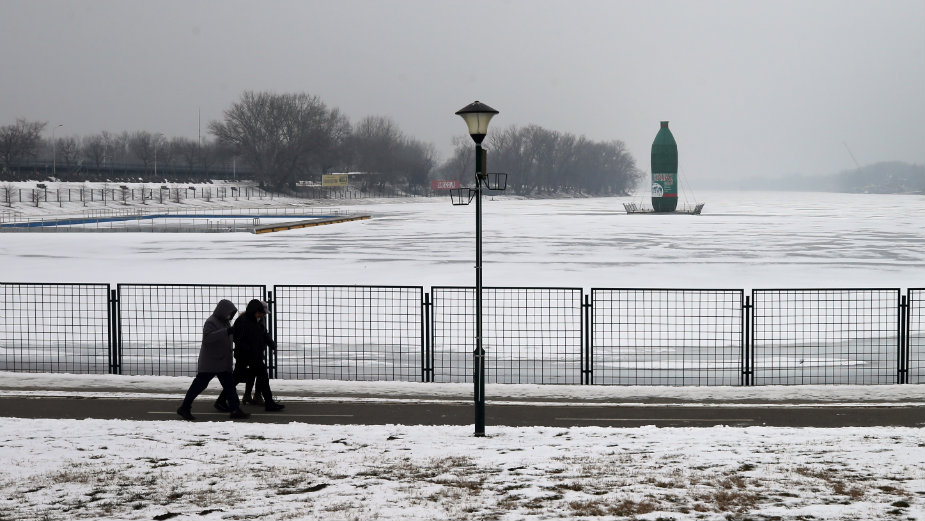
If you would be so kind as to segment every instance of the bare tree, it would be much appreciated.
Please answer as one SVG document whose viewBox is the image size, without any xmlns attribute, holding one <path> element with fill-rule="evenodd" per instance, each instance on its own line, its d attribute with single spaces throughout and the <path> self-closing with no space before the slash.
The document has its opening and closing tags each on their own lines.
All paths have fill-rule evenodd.
<svg viewBox="0 0 925 521">
<path fill-rule="evenodd" d="M 276 94 L 264 92 L 245 91 L 240 101 L 225 111 L 224 120 L 212 122 L 209 127 L 220 143 L 230 148 L 253 168 L 259 181 L 269 183 L 279 189 L 288 186 L 292 187 L 298 177 L 316 172 L 325 164 L 330 162 L 326 156 L 336 154 L 342 141 L 349 135 L 349 121 L 337 110 L 328 108 L 319 98 L 305 94 Z"/>
<path fill-rule="evenodd" d="M 47 125 L 47 122 L 31 122 L 19 117 L 14 124 L 0 127 L 0 157 L 5 168 L 9 168 L 13 163 L 26 159 L 34 158 L 42 142 L 41 135 Z"/>
<path fill-rule="evenodd" d="M 81 150 L 85 159 L 95 167 L 96 171 L 100 171 L 107 156 L 107 141 L 104 134 L 94 134 L 83 139 L 83 143 Z"/>
<path fill-rule="evenodd" d="M 175 171 L 178 163 L 184 160 L 183 154 L 185 145 L 190 140 L 178 137 L 174 137 L 165 143 L 158 151 L 158 160 L 161 161 L 161 150 L 163 150 L 163 157 L 164 165 L 168 168 Z"/>
<path fill-rule="evenodd" d="M 149 165 L 153 162 L 155 155 L 155 139 L 153 135 L 146 131 L 138 131 L 131 134 L 127 141 L 128 149 L 134 157 L 143 163 L 145 172 L 147 172 Z"/>
<path fill-rule="evenodd" d="M 60 164 L 64 165 L 66 172 L 76 166 L 80 151 L 77 138 L 73 137 L 68 137 L 64 138 L 56 138 L 56 153 L 60 158 Z"/>
<path fill-rule="evenodd" d="M 129 154 L 128 147 L 131 136 L 126 130 L 118 134 L 103 132 L 102 134 L 107 146 L 106 156 L 110 163 L 110 168 L 113 169 L 116 163 L 120 163 L 124 166 Z"/>
<path fill-rule="evenodd" d="M 176 138 L 177 153 L 190 173 L 201 163 L 200 158 L 200 145 L 196 140 L 181 138 Z"/>
<path fill-rule="evenodd" d="M 8 207 L 12 207 L 12 202 L 13 194 L 16 189 L 15 185 L 11 183 L 7 183 L 3 185 L 4 201 Z"/>
<path fill-rule="evenodd" d="M 219 163 L 223 155 L 222 152 L 222 147 L 213 142 L 203 142 L 203 143 L 199 151 L 199 157 L 203 175 L 208 176 L 211 169 L 218 163 Z"/>
<path fill-rule="evenodd" d="M 403 140 L 404 136 L 394 121 L 389 118 L 378 116 L 368 116 L 356 123 L 350 138 L 351 160 L 351 166 L 357 170 L 370 173 L 389 174 L 394 170 L 395 158 Z"/>
<path fill-rule="evenodd" d="M 640 173 L 622 141 L 596 142 L 583 137 L 551 130 L 534 125 L 523 127 L 510 127 L 493 131 L 485 142 L 491 171 L 509 173 L 509 189 L 514 193 L 526 195 L 540 193 L 570 192 L 575 191 L 592 194 L 628 194 L 635 186 Z M 470 179 L 475 166 L 471 142 L 465 139 L 455 141 L 454 155 L 438 169 L 441 175 L 451 176 L 462 169 L 461 179 Z"/>
</svg>

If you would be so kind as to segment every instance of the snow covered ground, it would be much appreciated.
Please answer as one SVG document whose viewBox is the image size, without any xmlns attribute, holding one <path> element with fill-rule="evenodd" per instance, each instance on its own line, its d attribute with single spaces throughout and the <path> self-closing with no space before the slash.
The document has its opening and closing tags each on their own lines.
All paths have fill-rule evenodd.
<svg viewBox="0 0 925 521">
<path fill-rule="evenodd" d="M 925 518 L 925 441 L 922 428 L 866 428 L 810 429 L 758 427 L 740 428 L 515 428 L 488 426 L 486 438 L 474 438 L 471 426 L 342 426 L 251 424 L 244 422 L 159 422 L 1 419 L 0 424 L 0 460 L 6 470 L 0 480 L 1 519 L 274 519 L 458 519 L 537 520 L 542 519 L 739 520 L 908 520 Z M 713 407 L 731 403 L 788 403 L 795 407 L 843 403 L 925 405 L 920 386 L 782 386 L 758 388 L 704 388 L 489 385 L 490 401 L 574 401 L 576 407 L 584 403 L 684 404 Z M 0 373 L 0 386 L 6 396 L 33 397 L 45 394 L 91 398 L 98 395 L 155 396 L 179 401 L 189 378 Z M 369 382 L 275 381 L 274 388 L 285 402 L 335 396 L 340 400 L 466 400 L 471 385 Z"/>
<path fill-rule="evenodd" d="M 807 520 L 925 520 L 925 431 L 921 428 L 794 429 L 790 428 L 491 428 L 487 438 L 472 438 L 470 427 L 273 425 L 221 422 L 54 421 L 0 418 L 0 519 L 484 519 Z M 487 199 L 484 210 L 485 285 L 508 286 L 741 288 L 868 287 L 925 287 L 925 200 L 919 196 L 730 192 L 699 193 L 707 204 L 702 216 L 624 214 L 621 198 L 550 200 Z M 126 282 L 320 284 L 473 285 L 474 207 L 452 207 L 447 199 L 336 201 L 338 207 L 375 216 L 366 221 L 257 236 L 246 234 L 1 234 L 0 258 L 5 282 Z M 842 396 L 827 388 L 795 386 L 772 392 L 767 388 L 659 388 L 673 400 L 722 400 L 724 392 L 744 400 L 806 400 L 923 402 L 921 386 L 837 387 Z M 414 395 L 416 389 L 468 399 L 466 388 L 451 384 L 420 384 L 276 382 L 278 393 L 312 395 L 311 384 L 356 397 Z M 649 388 L 493 386 L 488 395 L 500 399 L 572 399 L 561 395 L 580 391 L 608 404 L 651 399 Z M 112 392 L 106 380 L 70 380 L 77 377 L 0 374 L 0 386 L 22 394 L 77 386 L 85 392 Z M 131 385 L 175 395 L 182 379 L 140 379 Z M 48 209 L 13 208 L 24 213 L 53 213 Z M 58 208 L 59 213 L 79 214 L 83 208 Z"/>
<path fill-rule="evenodd" d="M 493 428 L 489 437 L 474 438 L 469 427 L 268 425 L 225 422 L 216 423 L 24 420 L 4 419 L 0 421 L 0 457 L 5 469 L 0 481 L 0 510 L 4 519 L 28 520 L 73 519 L 266 519 L 537 520 L 541 519 L 752 520 L 913 520 L 925 517 L 925 445 L 920 428 L 855 429 L 729 428 Z"/>
</svg>

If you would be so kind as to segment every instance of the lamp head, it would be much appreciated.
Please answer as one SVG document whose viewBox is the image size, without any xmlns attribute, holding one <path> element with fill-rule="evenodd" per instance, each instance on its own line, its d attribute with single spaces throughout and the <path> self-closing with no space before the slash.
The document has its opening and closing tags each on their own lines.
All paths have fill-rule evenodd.
<svg viewBox="0 0 925 521">
<path fill-rule="evenodd" d="M 455 113 L 463 118 L 467 124 L 469 133 L 476 144 L 481 144 L 487 132 L 488 124 L 492 117 L 500 112 L 478 101 L 475 101 Z"/>
</svg>

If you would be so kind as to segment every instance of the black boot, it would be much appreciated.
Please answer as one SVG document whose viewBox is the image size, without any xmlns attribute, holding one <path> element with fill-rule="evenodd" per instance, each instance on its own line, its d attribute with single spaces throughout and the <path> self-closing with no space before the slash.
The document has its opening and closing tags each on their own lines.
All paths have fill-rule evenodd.
<svg viewBox="0 0 925 521">
<path fill-rule="evenodd" d="M 184 420 L 191 421 L 196 421 L 196 419 L 191 413 L 191 409 L 186 409 L 181 406 L 181 407 L 176 410 L 177 414 L 181 416 Z"/>
<path fill-rule="evenodd" d="M 222 412 L 230 412 L 231 410 L 230 406 L 226 402 L 218 400 L 214 404 L 214 408 Z"/>
<path fill-rule="evenodd" d="M 239 408 L 239 409 L 235 410 L 230 413 L 230 418 L 233 419 L 246 419 L 250 417 L 250 414 L 245 412 Z"/>
<path fill-rule="evenodd" d="M 269 412 L 273 412 L 281 410 L 284 408 L 284 404 L 271 400 L 266 402 L 265 406 L 265 410 Z"/>
</svg>

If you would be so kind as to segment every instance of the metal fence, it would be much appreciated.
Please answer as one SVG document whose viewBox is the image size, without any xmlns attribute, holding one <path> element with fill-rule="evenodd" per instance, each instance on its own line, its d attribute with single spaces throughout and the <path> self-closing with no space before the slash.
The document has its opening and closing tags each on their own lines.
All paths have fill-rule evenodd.
<svg viewBox="0 0 925 521">
<path fill-rule="evenodd" d="M 486 383 L 581 384 L 583 362 L 582 289 L 570 288 L 483 288 L 483 346 L 486 352 Z M 433 341 L 432 346 L 434 382 L 473 382 L 473 370 L 475 289 L 470 287 L 433 287 Z"/>
<path fill-rule="evenodd" d="M 744 356 L 743 290 L 593 289 L 592 293 L 593 325 L 591 340 L 593 383 L 632 385 L 740 385 L 744 383 L 746 360 Z"/>
<path fill-rule="evenodd" d="M 360 286 L 274 286 L 273 328 L 278 346 L 274 367 L 276 377 L 296 379 L 376 380 L 423 381 L 424 376 L 422 287 Z"/>
<path fill-rule="evenodd" d="M 218 302 L 223 299 L 231 300 L 243 313 L 246 304 L 252 299 L 266 300 L 266 287 L 259 285 L 184 285 L 118 284 L 117 291 L 116 322 L 118 326 L 118 336 L 114 351 L 112 372 L 120 374 L 142 375 L 193 376 L 196 372 L 199 350 L 201 345 L 203 324 L 212 314 Z"/>
<path fill-rule="evenodd" d="M 925 289 L 910 289 L 905 297 L 896 289 L 818 289 L 754 290 L 749 298 L 742 290 L 592 289 L 589 298 L 581 288 L 483 288 L 483 345 L 487 352 L 486 381 L 495 383 L 642 385 L 760 385 L 925 383 Z M 427 294 L 421 286 L 275 286 L 270 293 L 262 285 L 192 285 L 120 284 L 113 291 L 108 284 L 48 284 L 0 283 L 0 371 L 192 376 L 196 371 L 202 326 L 220 299 L 229 299 L 242 309 L 254 298 L 271 302 L 270 332 L 280 348 L 267 360 L 273 378 L 446 382 L 472 382 L 475 289 L 471 287 L 435 287 Z"/>
<path fill-rule="evenodd" d="M 850 384 L 877 384 L 898 383 L 901 365 L 900 292 L 896 289 L 823 289 L 819 290 L 753 290 L 754 377 L 756 385 L 845 383 Z"/>
<path fill-rule="evenodd" d="M 105 284 L 0 283 L 0 370 L 26 372 L 107 373 L 111 365 L 111 331 L 110 286 Z"/>
<path fill-rule="evenodd" d="M 916 383 L 921 384 L 925 383 L 925 289 L 920 288 L 908 290 L 908 304 L 907 325 L 905 339 L 906 348 L 904 358 L 906 362 L 905 383 Z"/>
</svg>

